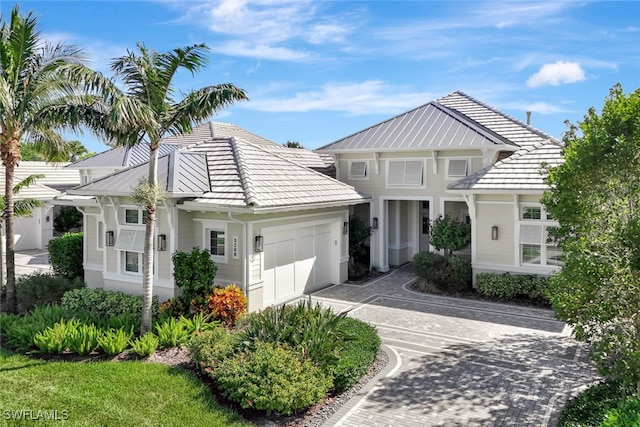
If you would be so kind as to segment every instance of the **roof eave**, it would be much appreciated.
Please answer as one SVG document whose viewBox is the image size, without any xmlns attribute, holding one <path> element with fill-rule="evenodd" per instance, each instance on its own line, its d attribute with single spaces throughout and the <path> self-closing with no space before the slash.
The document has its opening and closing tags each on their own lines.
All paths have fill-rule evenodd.
<svg viewBox="0 0 640 427">
<path fill-rule="evenodd" d="M 228 206 L 210 203 L 193 201 L 186 201 L 179 205 L 177 205 L 178 209 L 190 211 L 212 211 L 221 212 L 244 213 L 256 214 L 285 212 L 326 208 L 350 206 L 368 202 L 368 198 L 356 199 L 339 201 L 322 203 L 302 204 L 267 207 L 260 207 L 248 206 L 242 207 Z"/>
<path fill-rule="evenodd" d="M 344 149 L 332 150 L 327 148 L 315 150 L 320 153 L 337 154 L 364 153 L 370 153 L 374 152 L 379 153 L 392 152 L 396 153 L 401 152 L 448 151 L 462 151 L 479 150 L 492 149 L 510 151 L 516 151 L 520 149 L 520 147 L 501 143 L 497 144 L 465 147 L 434 147 L 412 148 L 378 148 L 356 149 Z"/>
</svg>

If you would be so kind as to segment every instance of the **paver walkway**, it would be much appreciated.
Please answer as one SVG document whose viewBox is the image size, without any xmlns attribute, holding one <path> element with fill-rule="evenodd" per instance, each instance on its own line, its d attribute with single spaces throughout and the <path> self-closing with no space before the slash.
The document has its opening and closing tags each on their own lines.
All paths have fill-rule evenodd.
<svg viewBox="0 0 640 427">
<path fill-rule="evenodd" d="M 29 274 L 40 271 L 50 271 L 51 267 L 49 263 L 49 252 L 45 249 L 39 249 L 37 250 L 29 250 L 16 252 L 15 254 L 16 276 L 28 275 Z M 6 271 L 6 266 L 4 266 L 4 267 Z"/>
<path fill-rule="evenodd" d="M 568 395 L 597 380 L 596 374 L 588 360 L 586 348 L 571 338 L 564 324 L 554 319 L 551 310 L 521 307 L 429 295 L 412 291 L 409 285 L 416 279 L 410 267 L 404 267 L 364 285 L 336 285 L 313 294 L 313 299 L 340 311 L 350 310 L 349 315 L 376 325 L 383 340 L 383 347 L 390 357 L 389 365 L 324 424 L 330 426 L 547 426 L 556 424 L 558 415 Z"/>
</svg>

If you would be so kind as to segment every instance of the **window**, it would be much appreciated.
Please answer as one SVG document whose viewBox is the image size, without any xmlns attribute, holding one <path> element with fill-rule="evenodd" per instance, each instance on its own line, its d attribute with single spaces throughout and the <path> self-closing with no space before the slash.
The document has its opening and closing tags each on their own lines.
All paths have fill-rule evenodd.
<svg viewBox="0 0 640 427">
<path fill-rule="evenodd" d="M 115 247 L 116 250 L 125 251 L 140 252 L 138 253 L 144 252 L 145 234 L 145 230 L 142 228 L 136 229 L 128 228 L 124 228 L 119 230 Z"/>
<path fill-rule="evenodd" d="M 349 179 L 364 179 L 368 177 L 368 161 L 350 161 L 349 168 Z"/>
<path fill-rule="evenodd" d="M 140 264 L 140 260 L 141 254 L 137 252 L 123 251 L 124 257 L 125 271 L 127 272 L 136 273 L 141 273 Z"/>
<path fill-rule="evenodd" d="M 105 232 L 104 227 L 104 223 L 101 221 L 97 221 L 97 249 L 103 249 L 104 247 Z"/>
<path fill-rule="evenodd" d="M 392 186 L 420 186 L 424 185 L 424 161 L 420 160 L 405 160 L 407 161 L 389 160 L 388 164 L 387 185 Z"/>
<path fill-rule="evenodd" d="M 219 256 L 225 256 L 225 232 L 218 230 L 210 230 L 209 239 L 209 249 L 212 255 Z"/>
<path fill-rule="evenodd" d="M 448 164 L 448 169 L 447 176 L 452 178 L 463 177 L 467 176 L 467 159 L 449 159 Z"/>
<path fill-rule="evenodd" d="M 146 209 L 134 208 L 124 208 L 124 224 L 130 224 L 137 225 L 146 224 L 147 218 L 147 214 Z"/>
<path fill-rule="evenodd" d="M 558 224 L 554 219 L 543 210 L 541 206 L 521 206 L 520 211 L 520 235 L 519 239 L 520 247 L 520 256 L 521 264 L 556 266 L 562 265 L 561 257 L 562 252 L 550 235 L 548 230 Z"/>
</svg>

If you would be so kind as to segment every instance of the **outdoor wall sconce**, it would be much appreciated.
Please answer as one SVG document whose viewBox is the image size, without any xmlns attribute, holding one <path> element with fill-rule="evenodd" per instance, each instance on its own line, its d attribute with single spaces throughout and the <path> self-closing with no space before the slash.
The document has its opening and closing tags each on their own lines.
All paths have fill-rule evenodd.
<svg viewBox="0 0 640 427">
<path fill-rule="evenodd" d="M 157 237 L 158 252 L 159 251 L 166 251 L 166 248 L 167 238 L 166 234 L 159 234 Z"/>
<path fill-rule="evenodd" d="M 264 240 L 262 235 L 256 235 L 254 241 L 254 252 L 259 253 L 263 252 L 263 240 Z"/>
<path fill-rule="evenodd" d="M 349 222 L 344 222 L 343 225 L 343 234 L 346 235 L 349 233 Z"/>
<path fill-rule="evenodd" d="M 498 226 L 495 225 L 491 227 L 491 240 L 498 240 Z"/>
<path fill-rule="evenodd" d="M 377 217 L 373 217 L 372 222 L 372 228 L 374 229 L 378 229 L 378 219 Z"/>
<path fill-rule="evenodd" d="M 105 242 L 106 246 L 114 246 L 115 242 L 115 238 L 114 231 L 110 230 L 105 232 Z"/>
</svg>

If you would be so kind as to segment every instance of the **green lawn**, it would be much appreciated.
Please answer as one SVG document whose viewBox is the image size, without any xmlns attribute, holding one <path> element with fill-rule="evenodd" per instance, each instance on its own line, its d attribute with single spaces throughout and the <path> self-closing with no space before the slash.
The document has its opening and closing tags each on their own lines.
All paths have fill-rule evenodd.
<svg viewBox="0 0 640 427">
<path fill-rule="evenodd" d="M 136 361 L 116 362 L 51 362 L 30 358 L 0 349 L 0 425 L 33 425 L 33 418 L 48 415 L 37 411 L 48 411 L 49 416 L 56 415 L 60 418 L 68 418 L 64 425 L 91 426 L 250 426 L 250 424 L 234 413 L 218 404 L 206 386 L 190 373 L 163 365 Z M 7 418 L 15 417 L 15 411 L 25 410 L 22 421 Z"/>
</svg>

